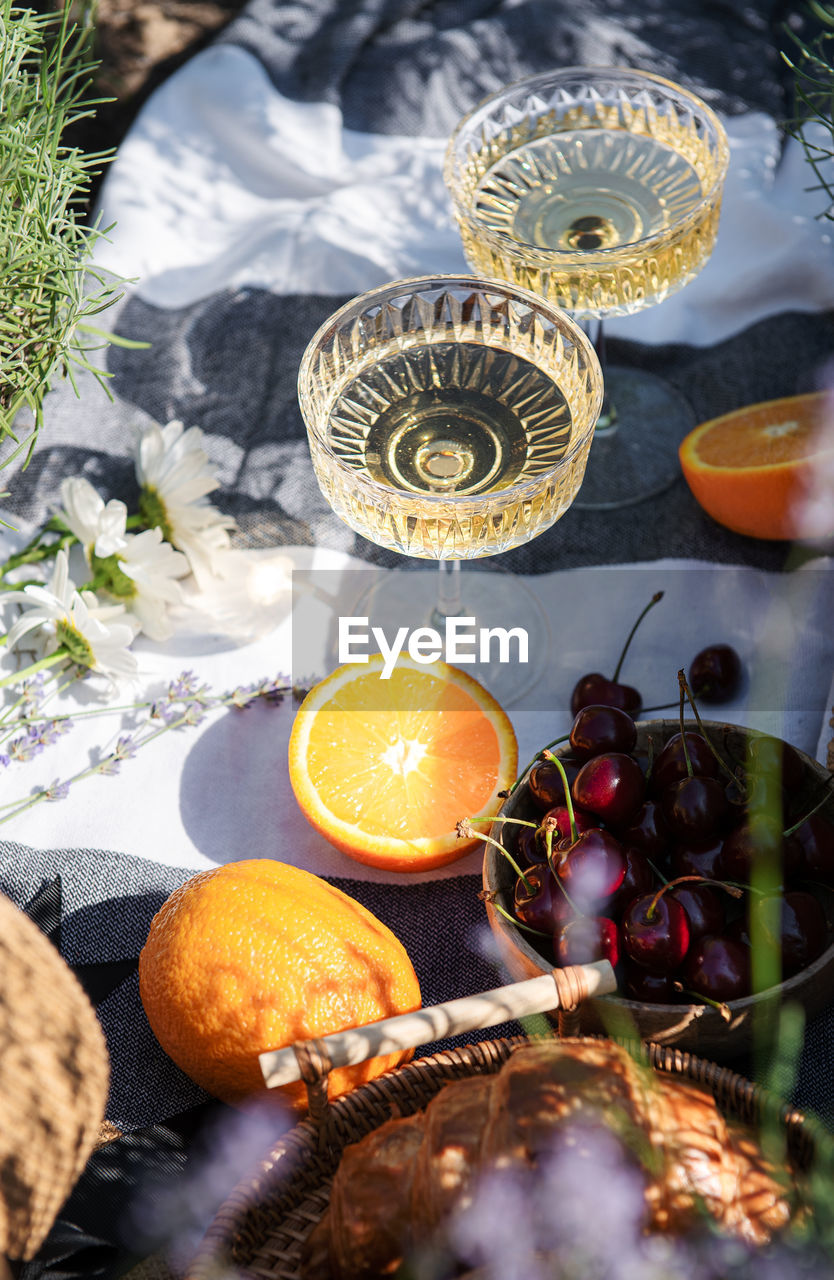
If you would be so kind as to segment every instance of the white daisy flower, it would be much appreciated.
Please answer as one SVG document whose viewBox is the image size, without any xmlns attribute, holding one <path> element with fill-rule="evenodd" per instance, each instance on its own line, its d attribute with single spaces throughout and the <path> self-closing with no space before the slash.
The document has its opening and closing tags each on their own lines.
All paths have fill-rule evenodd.
<svg viewBox="0 0 834 1280">
<path fill-rule="evenodd" d="M 4 600 L 24 604 L 25 610 L 8 631 L 7 646 L 10 650 L 25 636 L 34 631 L 42 631 L 41 640 L 51 637 L 73 662 L 105 677 L 114 684 L 118 678 L 133 675 L 139 664 L 128 648 L 135 636 L 135 627 L 127 620 L 123 605 L 100 606 L 93 592 L 78 592 L 69 576 L 66 550 L 57 552 L 51 580 L 47 585 L 29 585 L 21 590 L 5 593 Z"/>
<path fill-rule="evenodd" d="M 93 555 L 100 557 L 110 556 L 125 545 L 125 534 L 127 515 L 127 507 L 123 501 L 112 499 L 106 504 L 89 481 L 82 477 L 70 477 L 61 482 L 60 491 L 63 509 L 58 513 L 81 544 L 88 563 L 91 564 Z"/>
<path fill-rule="evenodd" d="M 114 556 L 121 577 L 118 591 L 112 591 L 124 604 L 143 632 L 152 639 L 160 641 L 170 638 L 172 629 L 168 615 L 168 606 L 182 603 L 182 590 L 177 580 L 189 574 L 189 562 L 185 555 L 173 549 L 163 538 L 159 526 L 134 535 L 129 535 L 125 547 Z"/>
<path fill-rule="evenodd" d="M 216 556 L 230 547 L 229 530 L 235 527 L 234 520 L 222 514 L 208 502 L 206 495 L 220 486 L 202 444 L 202 431 L 195 426 L 185 430 L 181 422 L 175 420 L 162 427 L 155 423 L 144 429 L 138 441 L 136 456 L 136 473 L 140 488 L 139 509 L 145 524 L 150 527 L 159 527 L 165 540 L 184 552 L 199 586 L 206 586 L 209 578 L 217 572 Z"/>
</svg>

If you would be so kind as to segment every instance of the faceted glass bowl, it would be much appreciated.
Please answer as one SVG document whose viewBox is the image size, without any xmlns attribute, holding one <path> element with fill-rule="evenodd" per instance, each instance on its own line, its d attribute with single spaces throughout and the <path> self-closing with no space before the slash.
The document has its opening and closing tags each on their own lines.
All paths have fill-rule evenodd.
<svg viewBox="0 0 834 1280">
<path fill-rule="evenodd" d="M 399 281 L 361 295 L 336 312 L 315 334 L 303 355 L 299 373 L 299 399 L 317 480 L 330 506 L 354 531 L 390 550 L 427 559 L 472 559 L 499 553 L 529 540 L 560 518 L 579 490 L 602 398 L 602 374 L 594 350 L 579 327 L 549 303 L 513 285 L 463 276 L 438 276 Z M 432 353 L 447 351 L 450 342 L 483 349 L 487 366 L 496 354 L 513 356 L 553 384 L 554 416 L 551 426 L 543 421 L 527 445 L 528 458 L 534 455 L 535 475 L 482 493 L 422 492 L 380 480 L 368 471 L 365 447 L 376 407 L 369 401 L 348 425 L 333 410 L 350 399 L 357 378 L 401 354 L 410 360 L 417 348 L 426 350 L 430 368 L 435 369 Z"/>
<path fill-rule="evenodd" d="M 515 282 L 581 318 L 629 314 L 659 302 L 683 286 L 699 272 L 714 248 L 729 154 L 725 130 L 712 110 L 694 94 L 658 76 L 634 70 L 579 67 L 544 73 L 515 83 L 490 96 L 460 121 L 448 143 L 444 173 L 468 262 L 475 272 Z M 663 225 L 644 235 L 637 226 L 606 243 L 604 235 L 583 240 L 580 230 L 569 247 L 552 247 L 552 240 L 537 237 L 517 216 L 520 195 L 544 201 L 559 190 L 567 175 L 581 184 L 583 172 L 593 174 L 595 148 L 602 147 L 600 130 L 616 130 L 612 153 L 602 159 L 603 168 L 629 182 L 629 168 L 652 190 L 652 198 L 663 215 Z M 697 174 L 699 197 L 683 195 Z M 612 218 L 616 222 L 618 199 L 611 197 Z M 516 159 L 519 149 L 532 144 L 533 150 Z"/>
</svg>

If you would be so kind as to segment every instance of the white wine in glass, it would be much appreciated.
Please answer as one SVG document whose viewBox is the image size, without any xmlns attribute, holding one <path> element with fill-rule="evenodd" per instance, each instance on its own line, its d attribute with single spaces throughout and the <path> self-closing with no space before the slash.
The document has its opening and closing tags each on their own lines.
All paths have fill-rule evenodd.
<svg viewBox="0 0 834 1280">
<path fill-rule="evenodd" d="M 729 153 L 724 129 L 713 112 L 694 94 L 657 76 L 627 69 L 569 68 L 529 78 L 493 94 L 462 120 L 449 141 L 444 172 L 467 258 L 475 271 L 523 285 L 584 321 L 629 314 L 661 302 L 692 279 L 703 267 L 714 247 Z M 605 368 L 608 405 L 598 427 L 580 502 L 583 506 L 618 507 L 662 491 L 678 476 L 677 445 L 695 419 L 683 397 L 660 379 L 636 370 Z"/>
<path fill-rule="evenodd" d="M 543 299 L 513 285 L 463 276 L 440 276 L 398 281 L 360 296 L 335 313 L 310 340 L 299 370 L 299 399 L 318 483 L 332 508 L 354 531 L 389 550 L 455 567 L 463 561 L 494 555 L 527 542 L 561 518 L 579 490 L 602 398 L 602 374 L 591 343 L 574 322 Z M 533 628 L 547 624 L 529 593 L 510 575 L 483 591 L 484 573 L 458 591 L 459 574 L 433 575 L 430 598 L 425 598 L 426 575 L 387 571 L 377 593 L 388 597 L 392 622 L 419 624 L 451 614 L 474 616 L 483 627 L 514 618 L 521 607 Z M 532 666 L 521 674 L 528 684 L 535 674 Z M 523 606 L 513 602 L 512 592 L 523 593 Z M 530 638 L 531 653 L 546 646 Z M 415 617 L 400 614 L 407 605 Z"/>
</svg>

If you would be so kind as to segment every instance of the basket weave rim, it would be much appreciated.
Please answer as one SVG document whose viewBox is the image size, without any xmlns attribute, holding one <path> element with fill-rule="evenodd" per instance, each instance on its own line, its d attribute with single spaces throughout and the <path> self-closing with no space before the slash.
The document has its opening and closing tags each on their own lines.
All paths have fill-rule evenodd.
<svg viewBox="0 0 834 1280">
<path fill-rule="evenodd" d="M 290 1214 L 306 1200 L 319 1198 L 321 1214 L 326 1204 L 326 1191 L 343 1149 L 394 1115 L 414 1114 L 450 1080 L 496 1072 L 516 1046 L 532 1042 L 524 1035 L 487 1040 L 439 1052 L 388 1072 L 329 1103 L 325 1129 L 304 1117 L 276 1144 L 252 1174 L 240 1181 L 215 1215 L 183 1280 L 211 1280 L 225 1264 L 236 1268 L 241 1280 L 253 1274 L 246 1270 L 270 1232 L 273 1236 Z M 719 1108 L 754 1126 L 766 1118 L 784 1128 L 795 1160 L 804 1165 L 822 1141 L 834 1151 L 831 1137 L 820 1124 L 732 1069 L 685 1051 L 661 1045 L 622 1040 L 617 1041 L 659 1073 L 681 1076 L 710 1090 Z M 288 1244 L 298 1244 L 297 1233 L 288 1232 Z M 269 1274 L 258 1267 L 257 1276 Z"/>
</svg>

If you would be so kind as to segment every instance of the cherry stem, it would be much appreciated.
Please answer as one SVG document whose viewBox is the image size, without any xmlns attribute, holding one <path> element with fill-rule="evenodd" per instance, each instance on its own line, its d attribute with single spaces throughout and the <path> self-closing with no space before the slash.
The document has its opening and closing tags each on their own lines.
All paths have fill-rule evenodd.
<svg viewBox="0 0 834 1280">
<path fill-rule="evenodd" d="M 695 874 L 689 874 L 665 882 L 655 894 L 646 912 L 646 920 L 652 920 L 655 914 L 658 901 L 667 890 L 684 883 L 694 882 L 724 889 L 734 897 L 739 899 L 742 895 L 742 890 L 738 887 L 729 883 L 715 880 Z"/>
<path fill-rule="evenodd" d="M 508 815 L 498 815 L 492 816 L 485 815 L 469 819 L 468 822 L 473 825 L 480 822 L 495 822 L 508 823 L 538 829 L 538 824 L 530 820 L 519 819 Z"/>
<path fill-rule="evenodd" d="M 699 730 L 721 769 L 735 785 L 739 785 L 739 780 L 722 757 L 713 744 L 703 725 L 698 709 L 685 676 L 685 672 L 682 668 L 678 673 L 678 678 L 681 691 L 688 700 Z"/>
<path fill-rule="evenodd" d="M 736 896 L 741 897 L 746 892 L 761 897 L 765 897 L 772 896 L 766 891 L 755 887 L 751 884 L 731 881 L 720 882 L 733 889 L 739 890 Z"/>
<path fill-rule="evenodd" d="M 526 924 L 518 919 L 504 908 L 498 901 L 490 897 L 487 899 L 496 911 L 516 927 L 539 937 L 550 937 L 550 935 L 533 927 Z"/>
<path fill-rule="evenodd" d="M 509 863 L 516 874 L 521 880 L 526 890 L 532 893 L 531 884 L 513 857 L 501 843 L 488 835 L 474 830 L 470 825 L 470 819 L 458 824 L 458 836 L 464 838 L 470 832 L 484 842 L 492 845 L 499 850 Z M 469 832 L 465 829 L 469 826 Z"/>
<path fill-rule="evenodd" d="M 679 705 L 678 702 L 672 702 L 665 704 L 660 704 L 653 706 L 641 708 L 641 716 L 642 717 L 649 713 L 668 710 L 672 709 Z"/>
<path fill-rule="evenodd" d="M 693 772 L 687 744 L 684 721 L 684 712 L 686 692 L 685 687 L 686 685 L 684 669 L 678 670 L 679 692 L 679 719 L 681 740 L 687 771 L 687 776 L 691 778 L 693 776 Z"/>
<path fill-rule="evenodd" d="M 627 652 L 633 638 L 639 626 L 646 615 L 663 597 L 664 591 L 658 591 L 643 609 L 634 624 L 625 642 L 612 678 L 615 683 L 618 679 Z"/>
<path fill-rule="evenodd" d="M 544 834 L 545 838 L 546 856 L 547 862 L 551 872 L 555 877 L 556 873 L 553 863 L 553 827 L 547 826 Z"/>
<path fill-rule="evenodd" d="M 585 916 L 585 912 L 581 911 L 568 892 L 564 884 L 559 877 L 552 861 L 552 828 L 547 828 L 545 834 L 548 866 L 560 890 L 568 904 L 577 916 Z"/>
<path fill-rule="evenodd" d="M 554 874 L 558 885 L 562 893 L 568 904 L 577 916 L 586 917 L 587 913 L 581 910 L 568 892 L 564 884 L 554 872 Z"/>
<path fill-rule="evenodd" d="M 655 744 L 654 737 L 650 734 L 647 739 L 647 764 L 645 772 L 646 784 L 650 782 L 654 765 L 655 757 Z"/>
<path fill-rule="evenodd" d="M 652 871 L 662 883 L 664 886 L 669 883 L 667 879 L 653 862 L 647 857 L 646 862 Z"/>
<path fill-rule="evenodd" d="M 675 986 L 681 993 L 687 996 L 694 1001 L 700 1002 L 717 1010 L 723 1021 L 728 1022 L 731 1020 L 731 1012 L 727 1004 L 688 989 L 681 984 L 676 983 Z"/>
<path fill-rule="evenodd" d="M 522 780 L 534 764 L 538 762 L 545 752 L 554 746 L 560 745 L 565 742 L 569 741 L 570 734 L 565 734 L 547 744 L 531 759 L 507 791 L 507 796 L 512 795 Z"/>
<path fill-rule="evenodd" d="M 824 806 L 830 798 L 832 793 L 830 785 L 826 784 L 821 798 L 814 807 L 792 826 L 783 832 L 783 838 L 786 838 L 794 834 L 801 826 Z"/>
<path fill-rule="evenodd" d="M 570 788 L 565 770 L 560 760 L 547 749 L 544 749 L 543 754 L 544 758 L 552 762 L 556 765 L 561 777 L 564 790 L 566 807 L 568 812 L 570 824 L 571 838 L 571 842 L 575 844 L 579 834 L 576 825 L 573 805 Z"/>
</svg>

